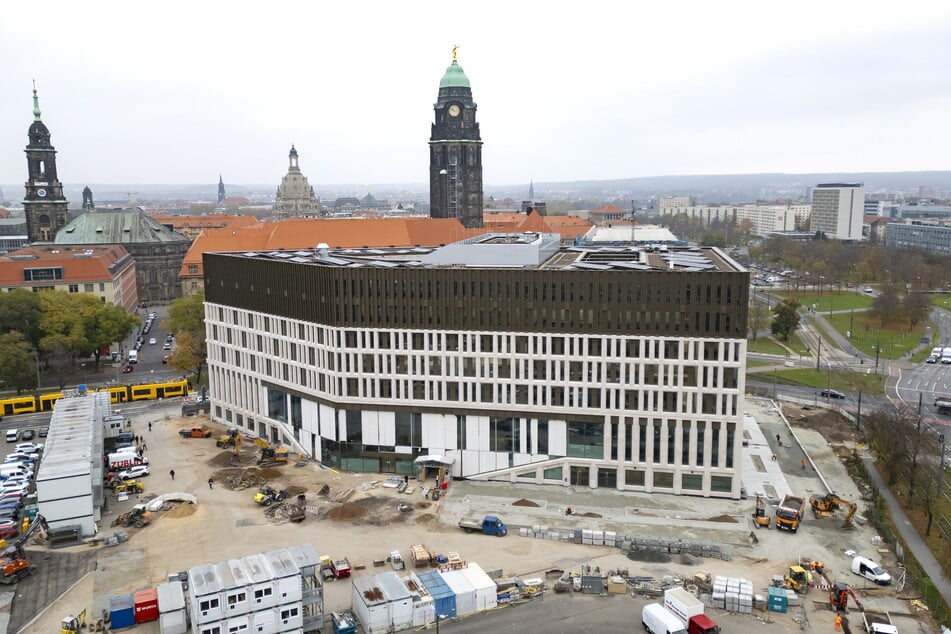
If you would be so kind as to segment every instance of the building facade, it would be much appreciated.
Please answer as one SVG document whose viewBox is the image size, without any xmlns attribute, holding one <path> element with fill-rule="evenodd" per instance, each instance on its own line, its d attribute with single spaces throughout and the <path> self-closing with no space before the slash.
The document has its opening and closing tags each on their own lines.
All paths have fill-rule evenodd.
<svg viewBox="0 0 951 634">
<path fill-rule="evenodd" d="M 120 245 L 85 248 L 65 248 L 52 245 L 37 245 L 23 248 L 0 258 L 0 293 L 22 287 L 34 291 L 57 290 L 69 293 L 85 293 L 97 296 L 104 302 L 114 304 L 132 312 L 137 304 L 136 265 L 129 253 Z"/>
<path fill-rule="evenodd" d="M 453 48 L 453 59 L 440 82 L 437 101 L 434 105 L 435 119 L 431 129 L 430 150 L 430 218 L 457 218 L 466 228 L 483 227 L 483 186 L 482 143 L 479 126 L 476 119 L 477 105 L 473 100 L 470 83 L 458 61 Z"/>
<path fill-rule="evenodd" d="M 714 222 L 734 222 L 738 225 L 745 221 L 749 221 L 751 234 L 759 236 L 765 236 L 772 232 L 781 231 L 791 231 L 804 224 L 811 214 L 811 204 L 798 204 L 796 205 L 741 205 L 733 206 L 721 205 L 699 206 L 661 206 L 659 210 L 661 215 L 675 215 L 684 214 L 691 218 L 698 218 L 702 224 L 708 226 Z"/>
<path fill-rule="evenodd" d="M 862 237 L 862 228 L 864 216 L 864 186 L 860 183 L 830 183 L 816 185 L 812 191 L 812 208 L 810 224 L 810 232 L 822 232 L 829 239 L 848 241 L 860 241 Z"/>
<path fill-rule="evenodd" d="M 289 165 L 288 170 L 277 190 L 274 211 L 279 215 L 286 217 L 298 217 L 302 216 L 311 217 L 319 215 L 321 211 L 321 203 L 308 181 L 307 177 L 303 175 L 299 166 L 299 155 L 293 144 L 289 154 Z"/>
<path fill-rule="evenodd" d="M 63 193 L 62 185 L 57 176 L 55 148 L 51 144 L 50 132 L 41 119 L 37 90 L 33 88 L 34 120 L 28 131 L 29 143 L 25 149 L 28 165 L 28 179 L 25 184 L 25 194 L 24 203 L 28 238 L 31 243 L 42 242 L 52 242 L 60 229 L 66 225 L 68 217 L 68 203 Z"/>
<path fill-rule="evenodd" d="M 890 249 L 918 249 L 945 256 L 951 256 L 951 226 L 939 221 L 926 222 L 922 221 L 912 221 L 908 223 L 890 222 L 885 225 L 884 245 Z"/>
<path fill-rule="evenodd" d="M 213 419 L 276 442 L 290 443 L 338 469 L 412 473 L 419 456 L 444 456 L 454 477 L 588 486 L 737 498 L 740 486 L 748 273 L 718 249 L 671 249 L 664 253 L 633 248 L 561 248 L 557 234 L 487 234 L 437 249 L 307 250 L 281 253 L 205 254 L 204 261 L 209 376 Z"/>
</svg>

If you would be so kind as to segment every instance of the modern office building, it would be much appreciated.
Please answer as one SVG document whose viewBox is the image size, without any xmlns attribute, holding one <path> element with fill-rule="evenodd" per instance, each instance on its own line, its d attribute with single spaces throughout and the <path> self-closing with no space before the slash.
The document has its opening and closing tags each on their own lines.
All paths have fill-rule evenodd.
<svg viewBox="0 0 951 634">
<path fill-rule="evenodd" d="M 316 249 L 204 254 L 209 379 L 213 419 L 276 442 L 288 442 L 338 469 L 409 473 L 423 455 L 446 465 L 451 476 L 517 482 L 562 484 L 737 498 L 740 494 L 743 398 L 745 383 L 748 272 L 716 248 L 672 248 L 665 251 L 618 247 L 561 247 L 557 233 L 485 234 L 439 248 Z"/>
<path fill-rule="evenodd" d="M 862 183 L 830 183 L 816 185 L 812 191 L 812 208 L 810 224 L 810 232 L 822 232 L 827 238 L 845 241 L 860 241 L 862 237 L 862 228 L 864 216 L 864 187 Z"/>
<path fill-rule="evenodd" d="M 951 256 L 951 226 L 939 221 L 912 221 L 908 223 L 890 222 L 885 225 L 884 245 L 890 249 L 918 249 L 945 256 Z"/>
</svg>

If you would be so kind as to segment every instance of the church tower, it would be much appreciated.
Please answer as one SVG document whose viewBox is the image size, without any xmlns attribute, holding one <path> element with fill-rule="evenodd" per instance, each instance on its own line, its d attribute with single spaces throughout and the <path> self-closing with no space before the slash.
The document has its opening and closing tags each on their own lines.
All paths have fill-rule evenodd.
<svg viewBox="0 0 951 634">
<path fill-rule="evenodd" d="M 226 197 L 225 188 L 221 174 L 219 175 L 218 194 L 218 199 L 217 201 L 219 205 L 223 203 Z"/>
<path fill-rule="evenodd" d="M 50 142 L 50 132 L 41 119 L 37 91 L 34 85 L 33 94 L 33 108 L 34 120 L 28 131 L 29 143 L 25 148 L 28 164 L 28 179 L 25 185 L 26 194 L 23 202 L 25 210 L 28 238 L 31 243 L 42 242 L 52 242 L 59 230 L 66 225 L 68 218 L 68 203 L 63 194 L 62 185 L 58 179 L 56 169 L 55 150 Z"/>
<path fill-rule="evenodd" d="M 469 81 L 457 60 L 457 48 L 454 46 L 452 63 L 446 70 L 439 87 L 437 101 L 434 105 L 435 119 L 431 129 L 430 150 L 430 216 L 434 218 L 456 218 L 466 227 L 483 227 L 483 188 L 482 143 L 476 115 L 477 106 L 473 100 Z"/>
</svg>

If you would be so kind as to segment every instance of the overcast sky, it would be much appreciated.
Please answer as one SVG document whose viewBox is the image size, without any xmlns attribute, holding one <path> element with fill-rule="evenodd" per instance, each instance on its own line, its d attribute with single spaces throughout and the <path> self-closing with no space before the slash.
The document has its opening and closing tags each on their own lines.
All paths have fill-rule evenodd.
<svg viewBox="0 0 951 634">
<path fill-rule="evenodd" d="M 36 78 L 43 118 L 57 150 L 60 179 L 67 183 L 214 183 L 221 172 L 227 184 L 277 183 L 286 171 L 289 146 L 296 143 L 302 169 L 312 184 L 428 183 L 428 142 L 439 81 L 451 60 L 452 45 L 459 44 L 459 62 L 470 80 L 484 143 L 484 181 L 489 185 L 678 174 L 930 170 L 951 170 L 951 2 L 780 2 L 480 1 L 224 2 L 171 0 L 159 3 L 52 0 L 42 3 L 12 2 L 0 8 L 0 184 L 26 180 L 25 144 L 32 117 L 31 81 Z"/>
</svg>

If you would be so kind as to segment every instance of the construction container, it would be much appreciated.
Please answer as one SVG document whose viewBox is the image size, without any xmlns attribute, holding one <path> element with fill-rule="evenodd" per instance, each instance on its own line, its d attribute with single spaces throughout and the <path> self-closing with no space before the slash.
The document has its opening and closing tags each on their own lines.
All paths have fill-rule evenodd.
<svg viewBox="0 0 951 634">
<path fill-rule="evenodd" d="M 154 588 L 147 589 L 138 591 L 133 594 L 134 612 L 134 619 L 136 624 L 158 620 L 159 616 L 158 597 L 157 590 Z"/>
<path fill-rule="evenodd" d="M 279 629 L 278 620 L 278 612 L 277 608 L 270 608 L 266 609 L 257 610 L 249 615 L 250 619 L 250 631 L 259 634 L 275 634 L 279 631 L 283 632 L 285 629 Z M 229 629 L 230 632 L 242 630 Z M 231 619 L 229 619 L 229 628 L 231 624 Z"/>
<path fill-rule="evenodd" d="M 129 594 L 110 598 L 109 606 L 110 604 L 110 625 L 111 629 L 116 630 L 135 625 L 135 621 L 134 602 L 133 595 Z"/>
<path fill-rule="evenodd" d="M 182 581 L 171 581 L 157 586 L 156 590 L 159 613 L 173 612 L 185 609 L 185 599 Z"/>
<path fill-rule="evenodd" d="M 184 609 L 159 613 L 159 628 L 160 634 L 186 634 L 188 630 L 186 612 Z"/>
<path fill-rule="evenodd" d="M 189 593 L 191 600 L 191 615 L 195 624 L 199 624 L 221 621 L 225 618 L 220 596 L 222 585 L 218 564 L 209 564 L 191 568 L 188 572 Z"/>
<path fill-rule="evenodd" d="M 439 573 L 451 591 L 455 594 L 456 604 L 456 617 L 462 617 L 477 612 L 478 608 L 475 589 L 465 576 L 461 570 L 452 570 Z"/>
<path fill-rule="evenodd" d="M 220 634 L 221 632 L 228 631 L 229 622 L 226 620 L 222 621 L 217 621 L 205 623 L 196 626 L 198 634 Z M 246 631 L 249 626 L 247 620 L 246 620 L 239 624 L 244 626 L 244 630 L 235 630 L 238 631 Z"/>
<path fill-rule="evenodd" d="M 301 544 L 303 545 L 291 546 L 286 549 L 303 577 L 316 576 L 320 560 L 312 546 L 308 544 Z"/>
<path fill-rule="evenodd" d="M 476 603 L 476 611 L 482 611 L 497 608 L 497 585 L 484 571 L 477 563 L 469 563 L 467 568 L 461 570 L 464 576 L 475 589 Z"/>
<path fill-rule="evenodd" d="M 249 555 L 244 558 L 245 567 L 248 572 L 251 586 L 249 591 L 252 610 L 264 609 L 276 606 L 278 601 L 276 589 L 276 583 L 271 574 L 261 555 Z"/>
<path fill-rule="evenodd" d="M 290 632 L 299 630 L 303 628 L 303 616 L 302 607 L 296 603 L 279 605 L 276 609 L 278 620 L 278 632 Z"/>
<path fill-rule="evenodd" d="M 435 614 L 441 615 L 441 620 L 448 618 L 455 618 L 457 615 L 456 598 L 454 593 L 448 586 L 438 572 L 432 571 L 417 575 L 434 601 Z"/>
<path fill-rule="evenodd" d="M 225 562 L 221 562 L 219 566 L 222 583 L 223 604 L 226 618 L 248 613 L 252 610 L 252 602 L 248 587 L 250 575 L 243 562 L 238 559 L 232 559 Z"/>
<path fill-rule="evenodd" d="M 767 601 L 767 609 L 772 612 L 782 613 L 786 613 L 788 609 L 788 600 L 786 588 L 771 587 L 768 588 Z"/>
<path fill-rule="evenodd" d="M 376 583 L 375 577 L 357 577 L 352 582 L 352 609 L 367 634 L 373 634 L 377 632 L 387 632 L 390 628 L 389 609 L 388 600 Z"/>
<path fill-rule="evenodd" d="M 375 575 L 378 588 L 382 591 L 389 604 L 389 622 L 395 632 L 400 630 L 412 627 L 413 619 L 413 603 L 412 596 L 403 582 L 395 572 L 389 571 Z"/>
</svg>

